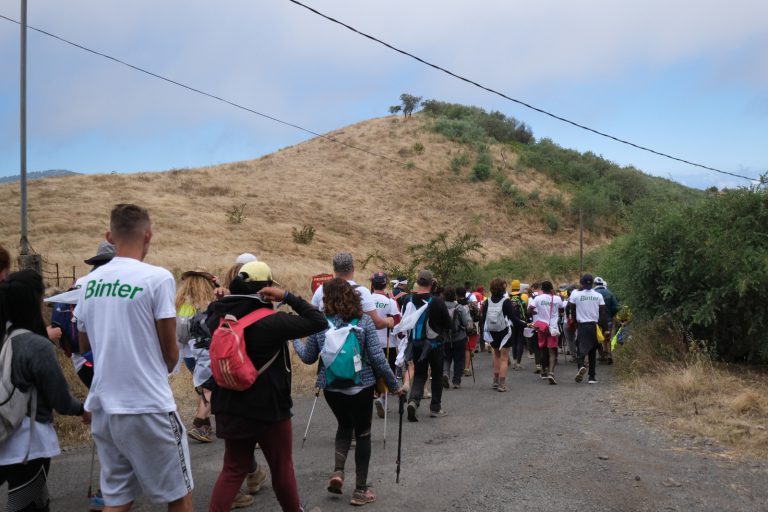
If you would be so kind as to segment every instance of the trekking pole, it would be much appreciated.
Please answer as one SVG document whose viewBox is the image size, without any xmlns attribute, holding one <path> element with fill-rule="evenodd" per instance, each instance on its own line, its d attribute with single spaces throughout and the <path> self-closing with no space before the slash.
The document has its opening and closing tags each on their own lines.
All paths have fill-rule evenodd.
<svg viewBox="0 0 768 512">
<path fill-rule="evenodd" d="M 384 419 L 383 442 L 383 449 L 386 449 L 386 440 L 387 424 L 387 420 L 388 398 L 388 391 L 385 392 L 384 403 Z"/>
<path fill-rule="evenodd" d="M 396 483 L 399 484 L 400 473 L 401 469 L 401 457 L 402 441 L 403 419 L 405 404 L 406 399 L 405 394 L 401 394 L 399 398 L 399 421 L 398 444 L 396 464 Z"/>
<path fill-rule="evenodd" d="M 473 363 L 474 355 L 472 351 L 470 351 L 470 362 L 471 370 L 473 381 L 473 385 L 477 384 L 476 383 L 475 376 L 474 364 Z"/>
<path fill-rule="evenodd" d="M 314 399 L 310 414 L 302 441 L 301 449 L 303 448 L 307 437 L 312 418 L 320 392 L 320 388 L 317 388 Z"/>
</svg>

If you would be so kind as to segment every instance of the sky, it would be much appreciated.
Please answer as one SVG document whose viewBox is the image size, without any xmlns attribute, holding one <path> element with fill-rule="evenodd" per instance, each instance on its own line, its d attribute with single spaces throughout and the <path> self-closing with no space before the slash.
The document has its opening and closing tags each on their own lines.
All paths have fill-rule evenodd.
<svg viewBox="0 0 768 512">
<path fill-rule="evenodd" d="M 306 0 L 307 4 L 390 43 L 518 99 L 624 139 L 712 167 L 756 177 L 768 171 L 768 29 L 768 1 L 648 0 L 641 2 L 549 0 L 537 2 L 510 0 L 391 0 L 384 2 L 353 0 Z M 323 133 L 386 113 L 402 92 L 501 111 L 529 124 L 537 138 L 547 137 L 563 146 L 600 154 L 610 160 L 697 187 L 746 186 L 749 182 L 657 157 L 559 122 L 433 70 L 335 25 L 285 0 L 181 0 L 114 2 L 99 0 L 38 0 L 29 3 L 28 24 L 270 115 Z M 195 94 L 31 31 L 28 36 L 28 170 L 66 169 L 86 173 L 157 171 L 252 159 L 313 136 Z M 0 18 L 0 176 L 19 174 L 19 26 Z M 1 0 L 0 14 L 19 20 L 19 0 Z"/>
</svg>

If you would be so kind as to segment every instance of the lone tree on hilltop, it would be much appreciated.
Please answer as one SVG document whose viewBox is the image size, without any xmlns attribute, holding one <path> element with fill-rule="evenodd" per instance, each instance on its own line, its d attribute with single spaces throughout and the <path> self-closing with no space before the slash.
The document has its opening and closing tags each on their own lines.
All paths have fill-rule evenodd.
<svg viewBox="0 0 768 512">
<path fill-rule="evenodd" d="M 402 104 L 402 111 L 405 118 L 410 117 L 413 111 L 418 108 L 423 98 L 418 96 L 411 95 L 411 94 L 404 93 L 400 95 L 400 99 Z"/>
<path fill-rule="evenodd" d="M 402 111 L 402 106 L 400 105 L 389 106 L 389 113 L 393 115 L 397 114 Z"/>
</svg>

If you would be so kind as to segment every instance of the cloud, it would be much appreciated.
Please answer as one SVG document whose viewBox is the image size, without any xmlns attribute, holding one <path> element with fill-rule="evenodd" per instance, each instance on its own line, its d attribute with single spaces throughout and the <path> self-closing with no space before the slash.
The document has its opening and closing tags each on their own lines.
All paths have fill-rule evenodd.
<svg viewBox="0 0 768 512">
<path fill-rule="evenodd" d="M 94 0 L 46 1 L 30 3 L 29 23 L 159 73 L 276 116 L 325 131 L 386 109 L 403 90 L 520 113 L 520 109 L 422 66 L 313 15 L 286 1 L 237 0 L 221 3 L 193 0 L 99 2 Z M 545 107 L 573 94 L 574 88 L 601 82 L 618 82 L 642 69 L 645 81 L 692 58 L 709 61 L 714 88 L 724 81 L 760 88 L 768 81 L 765 22 L 768 17 L 768 3 L 743 0 L 730 1 L 725 9 L 719 1 L 669 1 L 621 2 L 610 0 L 531 2 L 489 0 L 481 2 L 395 1 L 377 3 L 348 0 L 308 1 L 311 5 L 413 52 L 522 99 L 534 99 Z M 30 129 L 41 146 L 65 148 L 86 137 L 126 138 L 139 144 L 185 131 L 203 133 L 208 125 L 227 125 L 245 141 L 268 137 L 278 128 L 237 110 L 30 32 Z M 13 112 L 16 90 L 16 26 L 0 20 L 0 113 Z M 1 116 L 0 149 L 7 155 L 17 132 L 15 116 Z M 575 97 L 571 112 L 599 116 L 600 98 Z M 0 9 L 2 13 L 18 17 L 16 5 Z M 605 108 L 601 114 L 607 117 L 615 112 Z"/>
</svg>

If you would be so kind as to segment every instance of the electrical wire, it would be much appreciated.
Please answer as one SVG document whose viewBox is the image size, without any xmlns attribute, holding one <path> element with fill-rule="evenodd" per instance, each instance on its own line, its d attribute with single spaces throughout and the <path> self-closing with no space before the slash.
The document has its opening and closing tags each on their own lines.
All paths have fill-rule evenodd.
<svg viewBox="0 0 768 512">
<path fill-rule="evenodd" d="M 587 126 L 537 107 L 526 102 L 509 96 L 492 88 L 479 83 L 417 56 L 358 29 L 337 19 L 323 13 L 297 0 L 287 0 L 331 22 L 339 25 L 359 35 L 443 73 L 522 106 L 560 121 L 615 141 L 662 157 L 711 171 L 751 181 L 760 181 L 760 178 L 754 178 L 723 170 L 697 163 L 662 152 L 618 137 Z"/>
<path fill-rule="evenodd" d="M 294 123 L 280 119 L 227 99 L 161 75 L 99 51 L 90 48 L 39 28 L 27 25 L 27 28 L 77 48 L 112 61 L 155 78 L 229 105 L 267 119 L 293 128 L 334 143 L 389 161 L 395 164 L 418 169 L 426 173 L 426 170 L 412 163 L 408 163 L 335 138 L 327 135 L 322 134 Z M 1 18 L 19 25 L 21 22 L 1 14 Z"/>
</svg>

